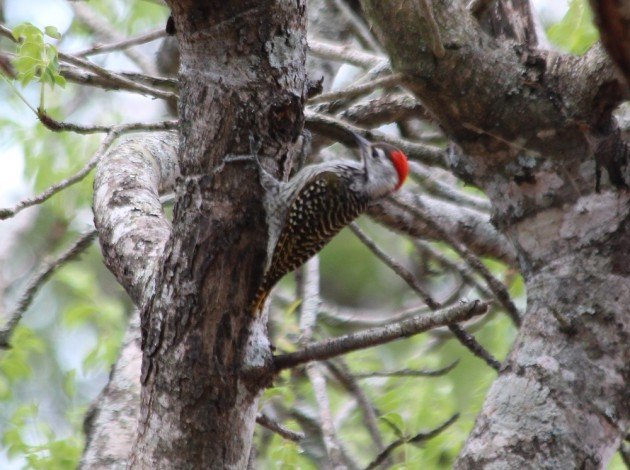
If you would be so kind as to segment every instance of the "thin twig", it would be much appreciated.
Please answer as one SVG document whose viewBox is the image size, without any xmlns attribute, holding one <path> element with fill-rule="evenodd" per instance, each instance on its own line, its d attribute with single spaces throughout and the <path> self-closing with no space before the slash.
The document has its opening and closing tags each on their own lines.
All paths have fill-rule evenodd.
<svg viewBox="0 0 630 470">
<path fill-rule="evenodd" d="M 106 90 L 123 90 L 132 92 L 136 92 L 134 87 L 130 87 L 115 80 L 111 80 L 83 70 L 77 67 L 64 64 L 61 64 L 59 70 L 61 75 L 69 81 L 81 85 L 97 87 Z M 178 81 L 172 78 L 158 77 L 143 74 L 122 72 L 119 74 L 134 83 L 143 83 L 155 87 L 173 90 L 177 90 L 178 86 Z"/>
<path fill-rule="evenodd" d="M 432 377 L 443 376 L 455 368 L 459 364 L 459 360 L 456 360 L 444 368 L 430 370 L 403 369 L 395 371 L 385 372 L 357 373 L 353 373 L 353 376 L 357 379 L 362 379 L 386 377 Z"/>
<path fill-rule="evenodd" d="M 450 331 L 454 334 L 456 338 L 476 356 L 483 360 L 492 368 L 498 372 L 501 368 L 501 363 L 497 360 L 484 348 L 476 340 L 473 336 L 458 325 L 453 324 L 448 326 Z"/>
<path fill-rule="evenodd" d="M 354 351 L 388 343 L 389 342 L 408 337 L 424 332 L 430 329 L 467 320 L 473 317 L 486 313 L 488 309 L 488 303 L 476 301 L 468 301 L 456 306 L 428 314 L 422 314 L 380 327 L 370 328 L 359 332 L 325 340 L 313 343 L 295 352 L 274 356 L 275 368 L 277 372 L 282 370 L 313 361 L 319 361 L 328 359 Z"/>
<path fill-rule="evenodd" d="M 347 63 L 360 67 L 370 68 L 387 61 L 385 57 L 372 54 L 358 50 L 350 46 L 340 46 L 336 44 L 329 43 L 319 40 L 309 38 L 308 42 L 309 46 L 309 52 L 314 56 L 324 59 Z"/>
<path fill-rule="evenodd" d="M 177 91 L 179 87 L 179 81 L 177 78 L 163 77 L 153 75 L 149 75 L 135 72 L 120 72 L 119 76 L 120 75 L 134 82 L 144 83 L 149 86 L 167 89 Z"/>
<path fill-rule="evenodd" d="M 383 124 L 406 120 L 412 118 L 430 119 L 426 110 L 419 102 L 412 97 L 402 93 L 395 94 L 385 94 L 376 98 L 359 102 L 346 109 L 339 114 L 339 117 L 353 124 L 371 128 L 379 126 Z"/>
<path fill-rule="evenodd" d="M 373 131 L 367 131 L 351 124 L 331 116 L 311 111 L 307 109 L 305 112 L 306 121 L 305 126 L 310 130 L 349 146 L 356 146 L 356 142 L 352 134 L 354 132 L 372 140 L 386 142 L 400 149 L 411 159 L 416 159 L 428 165 L 446 168 L 446 155 L 443 149 L 433 146 L 413 142 L 403 139 L 391 137 L 379 132 Z"/>
<path fill-rule="evenodd" d="M 328 395 L 326 388 L 326 380 L 322 372 L 317 363 L 307 364 L 306 371 L 312 386 L 319 412 L 320 424 L 325 446 L 328 456 L 333 468 L 346 468 L 343 464 L 343 458 L 340 445 L 337 438 L 332 416 Z"/>
<path fill-rule="evenodd" d="M 353 85 L 356 86 L 375 80 L 384 76 L 388 76 L 394 74 L 388 61 L 383 61 L 366 71 L 365 73 L 354 80 Z M 312 109 L 317 112 L 332 115 L 330 116 L 336 115 L 341 111 L 351 105 L 355 100 L 351 98 L 347 98 L 345 99 L 339 99 L 332 101 L 311 105 Z"/>
<path fill-rule="evenodd" d="M 308 261 L 304 265 L 299 285 L 300 295 L 302 302 L 300 305 L 300 324 L 299 326 L 301 334 L 300 343 L 307 344 L 312 340 L 313 330 L 316 324 L 318 311 L 320 302 L 319 289 L 319 257 L 315 256 Z"/>
<path fill-rule="evenodd" d="M 106 80 L 111 84 L 113 89 L 117 86 L 124 89 L 145 94 L 166 100 L 179 98 L 176 93 L 165 91 L 138 83 L 132 81 L 119 74 L 110 71 L 91 62 L 62 52 L 58 52 L 59 59 L 67 63 L 89 71 Z M 0 35 L 8 38 L 15 42 L 16 41 L 12 34 L 11 30 L 1 25 L 0 26 Z"/>
<path fill-rule="evenodd" d="M 263 413 L 259 413 L 256 417 L 256 422 L 260 425 L 268 429 L 286 439 L 290 440 L 294 442 L 298 442 L 302 441 L 305 437 L 304 433 L 300 432 L 293 431 L 287 428 L 281 424 L 272 419 Z"/>
<path fill-rule="evenodd" d="M 5 38 L 10 39 L 13 43 L 17 42 L 13 36 L 12 31 L 8 28 L 7 28 L 2 25 L 0 25 L 0 36 L 4 36 Z"/>
<path fill-rule="evenodd" d="M 55 120 L 43 111 L 38 111 L 38 117 L 43 125 L 50 130 L 56 132 L 72 132 L 80 134 L 107 133 L 116 127 L 124 126 L 123 130 L 119 131 L 119 135 L 125 133 L 144 131 L 148 132 L 174 130 L 178 127 L 178 120 L 161 121 L 154 123 L 147 123 L 139 122 L 120 125 L 98 126 L 87 126 L 59 121 Z"/>
<path fill-rule="evenodd" d="M 439 59 L 444 57 L 445 53 L 445 49 L 442 42 L 439 28 L 433 14 L 432 7 L 429 2 L 429 0 L 417 0 L 417 7 L 419 8 L 421 17 L 427 22 L 429 34 L 429 42 L 431 50 L 434 56 Z"/>
<path fill-rule="evenodd" d="M 327 304 L 325 302 L 319 316 L 325 318 L 328 323 L 338 323 L 358 327 L 369 327 L 386 325 L 394 321 L 398 321 L 419 313 L 427 313 L 431 311 L 425 304 L 393 312 L 383 311 L 379 311 L 379 316 L 372 312 L 368 313 L 361 309 L 354 310 L 347 308 L 342 309 L 335 305 Z"/>
<path fill-rule="evenodd" d="M 178 98 L 177 94 L 152 87 L 139 83 L 134 82 L 121 75 L 99 66 L 87 60 L 83 59 L 59 51 L 59 58 L 65 62 L 92 72 L 97 75 L 114 83 L 118 83 L 121 87 L 141 93 L 163 99 L 168 100 Z"/>
<path fill-rule="evenodd" d="M 468 264 L 459 264 L 449 258 L 439 251 L 433 248 L 428 242 L 421 240 L 415 240 L 414 243 L 417 247 L 419 249 L 425 252 L 444 267 L 456 272 L 468 284 L 475 287 L 484 298 L 492 297 L 492 292 L 476 279 L 472 270 Z"/>
<path fill-rule="evenodd" d="M 91 230 L 82 236 L 77 240 L 66 250 L 54 258 L 44 261 L 35 274 L 29 281 L 22 295 L 13 310 L 8 314 L 8 318 L 5 323 L 0 329 L 0 348 L 10 348 L 10 338 L 26 310 L 30 305 L 36 293 L 43 284 L 53 273 L 57 269 L 73 259 L 87 249 L 95 238 L 97 234 L 97 230 Z"/>
<path fill-rule="evenodd" d="M 70 5 L 75 15 L 79 19 L 98 36 L 108 42 L 121 42 L 127 40 L 125 36 L 114 28 L 104 17 L 96 12 L 88 6 L 86 2 L 70 2 Z M 152 74 L 156 73 L 155 62 L 150 58 L 139 50 L 121 48 L 122 52 L 141 69 L 145 72 Z M 161 34 L 165 34 L 164 27 Z"/>
<path fill-rule="evenodd" d="M 90 48 L 74 53 L 75 56 L 80 57 L 86 57 L 92 55 L 101 54 L 120 50 L 154 41 L 167 35 L 163 26 L 154 30 L 129 38 L 108 44 L 97 44 Z"/>
<path fill-rule="evenodd" d="M 440 308 L 440 306 L 420 284 L 414 275 L 377 246 L 375 242 L 368 237 L 359 227 L 355 222 L 349 224 L 349 228 L 366 247 L 371 251 L 385 264 L 408 284 L 410 288 L 416 292 L 420 296 L 427 306 L 433 310 Z"/>
<path fill-rule="evenodd" d="M 395 449 L 404 444 L 410 443 L 414 443 L 414 444 L 425 441 L 434 437 L 439 434 L 455 422 L 460 417 L 458 412 L 445 422 L 436 428 L 428 432 L 419 433 L 411 437 L 403 437 L 393 442 L 370 463 L 366 468 L 366 470 L 370 470 L 379 466 Z"/>
<path fill-rule="evenodd" d="M 12 208 L 0 209 L 0 220 L 9 218 L 15 215 L 22 210 L 28 207 L 42 203 L 60 191 L 80 181 L 93 169 L 112 143 L 118 137 L 119 133 L 115 128 L 112 128 L 102 141 L 98 149 L 92 158 L 84 165 L 82 169 L 70 177 L 58 183 L 51 186 L 38 195 L 21 200 Z"/>
<path fill-rule="evenodd" d="M 365 393 L 356 380 L 355 376 L 351 373 L 343 360 L 339 358 L 336 365 L 333 361 L 325 361 L 324 363 L 331 373 L 346 390 L 355 397 L 357 403 L 362 411 L 364 424 L 367 429 L 378 452 L 384 451 L 384 445 L 377 421 L 377 416 L 374 407 Z"/>
<path fill-rule="evenodd" d="M 319 412 L 320 422 L 325 448 L 333 468 L 341 467 L 343 460 L 340 443 L 337 438 L 332 416 L 326 385 L 326 379 L 317 363 L 307 364 L 306 371 L 307 375 L 312 385 Z M 302 300 L 300 307 L 301 314 L 300 321 L 300 329 L 301 333 L 300 344 L 307 345 L 311 342 L 314 328 L 316 324 L 319 304 L 319 256 L 314 256 L 303 266 L 302 275 L 299 280 L 299 289 Z"/>
<path fill-rule="evenodd" d="M 116 138 L 125 133 L 140 131 L 161 130 L 171 129 L 176 127 L 176 121 L 165 121 L 160 123 L 150 124 L 135 123 L 112 126 L 109 129 L 96 127 L 93 130 L 89 128 L 72 124 L 60 123 L 56 123 L 63 128 L 56 130 L 70 130 L 74 132 L 84 133 L 97 132 L 108 132 L 102 141 L 97 150 L 90 160 L 76 173 L 70 177 L 62 181 L 51 186 L 38 195 L 27 198 L 20 201 L 11 208 L 0 209 L 0 220 L 6 219 L 14 216 L 23 209 L 42 203 L 62 190 L 80 181 L 87 176 L 106 152 Z"/>
<path fill-rule="evenodd" d="M 411 161 L 410 166 L 411 175 L 415 177 L 425 189 L 433 195 L 438 197 L 455 203 L 460 206 L 468 207 L 485 213 L 489 213 L 492 207 L 490 202 L 486 199 L 468 194 L 451 185 L 445 183 L 436 178 L 432 172 L 419 162 Z"/>
<path fill-rule="evenodd" d="M 395 197 L 390 197 L 389 200 L 399 207 L 403 208 L 426 223 L 431 225 L 433 229 L 443 241 L 447 242 L 471 267 L 481 275 L 494 295 L 503 306 L 516 326 L 520 326 L 521 320 L 518 310 L 512 301 L 506 287 L 499 280 L 495 278 L 477 256 L 444 229 L 424 211 L 424 208 L 420 206 L 421 202 L 417 197 L 418 205 L 413 206 Z"/>
<path fill-rule="evenodd" d="M 309 99 L 308 104 L 314 104 L 327 102 L 342 99 L 349 99 L 368 94 L 379 88 L 385 88 L 399 85 L 405 75 L 401 73 L 395 73 L 360 84 L 354 84 L 342 90 L 321 94 Z"/>
<path fill-rule="evenodd" d="M 360 229 L 354 222 L 349 227 L 352 232 L 380 259 L 408 284 L 410 288 L 420 295 L 430 309 L 434 311 L 442 307 L 440 304 L 432 299 L 420 284 L 412 273 L 394 260 L 385 253 L 370 239 Z M 467 333 L 459 326 L 453 324 L 448 327 L 465 347 L 466 347 L 475 355 L 483 359 L 492 367 L 499 371 L 497 365 L 499 362 L 475 340 L 473 336 Z"/>
<path fill-rule="evenodd" d="M 359 41 L 370 47 L 374 51 L 380 52 L 382 49 L 380 45 L 376 40 L 373 35 L 364 22 L 344 0 L 333 0 L 335 6 L 348 20 L 352 29 L 354 29 L 358 37 Z"/>
</svg>

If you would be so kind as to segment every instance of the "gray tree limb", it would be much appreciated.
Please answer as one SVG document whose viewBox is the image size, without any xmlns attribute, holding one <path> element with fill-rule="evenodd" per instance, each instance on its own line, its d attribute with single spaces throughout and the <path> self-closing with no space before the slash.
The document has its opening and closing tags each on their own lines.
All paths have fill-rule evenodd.
<svg viewBox="0 0 630 470">
<path fill-rule="evenodd" d="M 79 469 L 125 469 L 136 437 L 140 397 L 140 370 L 142 359 L 139 318 L 137 309 L 131 317 L 119 356 L 111 373 L 109 382 L 87 413 L 84 424 L 86 439 L 85 449 Z"/>
<path fill-rule="evenodd" d="M 460 468 L 594 468 L 604 466 L 616 450 L 630 420 L 627 390 L 629 350 L 623 346 L 630 334 L 630 320 L 627 313 L 630 293 L 630 263 L 624 253 L 630 252 L 630 203 L 626 188 L 630 182 L 627 144 L 622 141 L 611 112 L 625 95 L 610 60 L 597 45 L 581 58 L 531 48 L 536 39 L 527 39 L 527 18 L 520 24 L 521 32 L 506 35 L 525 44 L 520 46 L 495 40 L 491 35 L 503 36 L 506 30 L 489 28 L 488 35 L 458 1 L 435 0 L 433 12 L 447 53 L 437 61 L 429 51 L 426 25 L 413 20 L 408 1 L 361 1 L 383 41 L 394 71 L 406 73 L 405 85 L 430 110 L 445 131 L 464 151 L 451 154 L 451 166 L 460 177 L 482 188 L 493 202 L 495 225 L 513 242 L 528 291 L 527 311 L 517 339 L 501 373 L 488 394 L 483 409 L 455 467 Z"/>
<path fill-rule="evenodd" d="M 94 184 L 94 219 L 106 264 L 137 305 L 142 305 L 159 266 L 165 245 L 171 233 L 170 224 L 164 213 L 160 199 L 160 191 L 171 189 L 179 172 L 176 160 L 176 133 L 155 133 L 126 139 L 120 142 L 103 157 L 97 166 Z"/>
</svg>

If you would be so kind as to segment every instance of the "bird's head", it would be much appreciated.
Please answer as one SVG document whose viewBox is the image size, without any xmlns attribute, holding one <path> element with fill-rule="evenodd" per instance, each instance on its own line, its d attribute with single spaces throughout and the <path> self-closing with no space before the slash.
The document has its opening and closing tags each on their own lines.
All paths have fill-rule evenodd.
<svg viewBox="0 0 630 470">
<path fill-rule="evenodd" d="M 409 165 L 407 157 L 401 150 L 389 144 L 382 142 L 373 143 L 358 134 L 354 133 L 353 134 L 358 144 L 362 160 L 364 164 L 366 182 L 373 187 L 374 190 L 386 194 L 399 189 L 405 181 L 409 171 Z"/>
</svg>

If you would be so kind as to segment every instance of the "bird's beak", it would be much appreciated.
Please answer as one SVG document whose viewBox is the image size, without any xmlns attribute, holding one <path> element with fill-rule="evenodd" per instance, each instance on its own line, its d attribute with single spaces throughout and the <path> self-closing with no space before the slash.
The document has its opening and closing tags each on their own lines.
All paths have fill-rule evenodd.
<svg viewBox="0 0 630 470">
<path fill-rule="evenodd" d="M 351 132 L 355 139 L 357 143 L 362 155 L 368 150 L 371 145 L 371 143 L 366 139 L 359 134 L 352 131 Z"/>
<path fill-rule="evenodd" d="M 369 176 L 368 172 L 369 170 L 368 161 L 368 157 L 370 153 L 370 148 L 372 144 L 366 139 L 357 133 L 351 131 L 352 134 L 357 142 L 360 151 L 360 155 L 363 162 L 365 171 L 364 172 L 366 180 L 367 180 Z"/>
</svg>

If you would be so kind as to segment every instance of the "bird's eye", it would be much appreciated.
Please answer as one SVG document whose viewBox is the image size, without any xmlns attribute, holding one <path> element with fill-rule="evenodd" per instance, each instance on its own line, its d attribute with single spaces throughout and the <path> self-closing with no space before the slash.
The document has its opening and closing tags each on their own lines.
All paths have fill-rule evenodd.
<svg viewBox="0 0 630 470">
<path fill-rule="evenodd" d="M 372 149 L 372 156 L 374 159 L 378 159 L 380 155 L 379 154 L 378 150 L 376 149 Z"/>
</svg>

